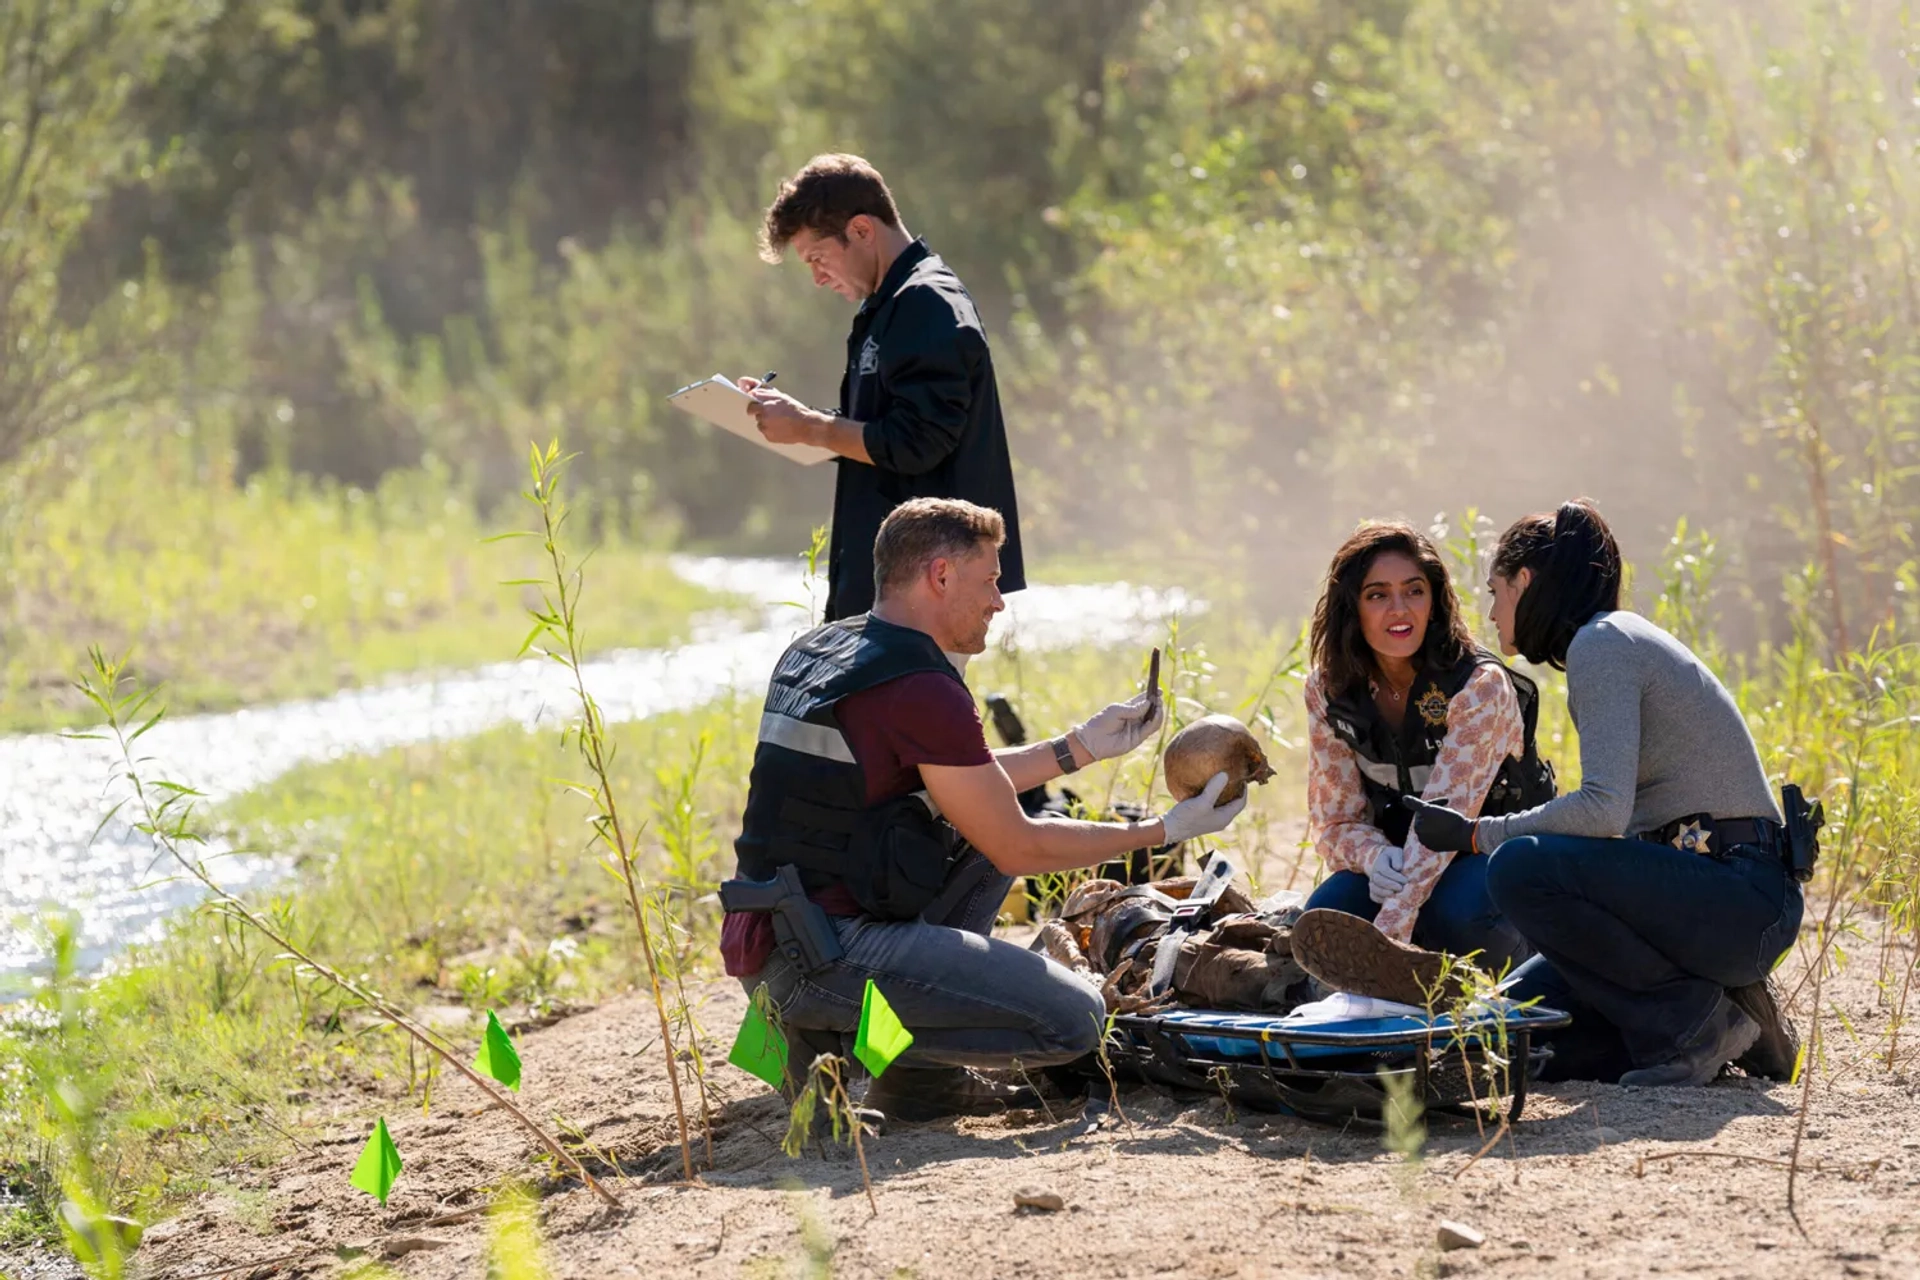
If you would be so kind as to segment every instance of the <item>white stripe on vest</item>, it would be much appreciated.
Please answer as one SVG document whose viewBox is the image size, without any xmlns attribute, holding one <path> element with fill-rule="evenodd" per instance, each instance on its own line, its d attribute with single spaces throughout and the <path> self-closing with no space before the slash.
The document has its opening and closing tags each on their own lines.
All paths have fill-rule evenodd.
<svg viewBox="0 0 1920 1280">
<path fill-rule="evenodd" d="M 759 741 L 776 745 L 798 752 L 847 764 L 856 763 L 853 754 L 841 732 L 834 727 L 811 723 L 776 712 L 763 712 L 759 732 Z"/>
<path fill-rule="evenodd" d="M 849 764 L 855 763 L 854 757 L 842 733 L 833 727 L 814 724 L 776 712 L 763 712 L 759 733 L 759 741 L 776 745 L 805 754 Z M 940 806 L 925 789 L 911 793 L 924 803 L 932 817 L 938 819 L 941 815 Z"/>
<path fill-rule="evenodd" d="M 1397 767 L 1391 764 L 1369 761 L 1356 755 L 1355 759 L 1360 771 L 1369 779 L 1381 785 L 1398 790 L 1399 774 Z M 1431 774 L 1431 765 L 1417 765 L 1409 769 L 1409 777 L 1414 794 L 1423 793 Z"/>
</svg>

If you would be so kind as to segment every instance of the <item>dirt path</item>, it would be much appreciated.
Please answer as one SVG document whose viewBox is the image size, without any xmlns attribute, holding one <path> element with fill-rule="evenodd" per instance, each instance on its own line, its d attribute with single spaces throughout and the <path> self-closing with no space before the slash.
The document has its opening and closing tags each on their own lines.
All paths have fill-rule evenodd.
<svg viewBox="0 0 1920 1280">
<path fill-rule="evenodd" d="M 1708 1151 L 1783 1161 L 1793 1144 L 1797 1090 L 1730 1079 L 1697 1091 L 1560 1085 L 1535 1096 L 1511 1140 L 1468 1168 L 1480 1140 L 1471 1121 L 1437 1119 L 1422 1166 L 1409 1176 L 1369 1127 L 1332 1128 L 1136 1091 L 1122 1097 L 1127 1117 L 1086 1134 L 1078 1110 L 899 1129 L 868 1144 L 880 1213 L 872 1218 L 852 1158 L 786 1158 L 777 1149 L 785 1111 L 759 1083 L 719 1067 L 725 1103 L 703 1187 L 664 1186 L 679 1165 L 646 1006 L 628 999 L 524 1035 L 525 1098 L 537 1112 L 562 1115 L 644 1180 L 614 1181 L 625 1209 L 605 1212 L 583 1188 L 563 1185 L 544 1200 L 540 1221 L 555 1276 L 777 1276 L 830 1274 L 808 1268 L 809 1253 L 843 1277 L 1454 1275 L 1635 1277 L 1661 1271 L 1727 1277 L 1910 1276 L 1920 1271 L 1920 1100 L 1912 1083 L 1874 1064 L 1874 958 L 1858 953 L 1827 996 L 1861 1039 L 1831 1020 L 1832 1070 L 1817 1083 L 1803 1157 L 1798 1193 L 1804 1238 L 1785 1211 L 1786 1170 L 1770 1165 L 1674 1153 Z M 526 1140 L 503 1114 L 476 1112 L 477 1094 L 457 1081 L 443 1085 L 430 1118 L 396 1096 L 386 1114 L 407 1167 L 386 1209 L 348 1187 L 347 1174 L 367 1130 L 364 1094 L 321 1100 L 307 1114 L 318 1138 L 238 1196 L 207 1197 L 176 1221 L 156 1228 L 140 1254 L 144 1275 L 339 1275 L 339 1246 L 408 1248 L 388 1264 L 409 1278 L 484 1276 L 486 1188 L 534 1170 Z M 1441 1253 L 1435 1228 L 1446 1217 L 1485 1233 L 1485 1247 Z M 731 1031 L 743 1003 L 731 984 L 710 988 L 707 1023 Z M 1015 1212 L 1013 1193 L 1024 1186 L 1053 1191 L 1067 1202 L 1062 1213 Z M 16 1278 L 50 1274 L 16 1263 Z"/>
</svg>

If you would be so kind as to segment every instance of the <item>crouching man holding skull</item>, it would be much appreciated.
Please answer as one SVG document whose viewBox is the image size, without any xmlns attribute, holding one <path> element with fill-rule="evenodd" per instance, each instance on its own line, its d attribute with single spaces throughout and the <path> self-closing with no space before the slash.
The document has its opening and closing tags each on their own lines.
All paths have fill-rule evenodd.
<svg viewBox="0 0 1920 1280">
<path fill-rule="evenodd" d="M 1005 525 L 998 512 L 963 501 L 931 498 L 906 502 L 886 517 L 874 545 L 875 607 L 866 614 L 829 623 L 796 639 L 776 665 L 765 704 L 737 853 L 739 878 L 722 887 L 728 910 L 720 942 L 727 969 L 750 993 L 764 986 L 799 1065 L 818 1052 L 845 1053 L 858 1026 L 865 983 L 874 979 L 915 1042 L 869 1091 L 863 1104 L 896 1120 L 915 1121 L 1027 1103 L 1022 1091 L 977 1075 L 974 1068 L 1063 1064 L 1097 1048 L 1106 1014 L 1099 990 L 1045 956 L 988 935 L 1014 876 L 1086 868 L 1126 853 L 1221 831 L 1244 809 L 1245 798 L 1215 806 L 1228 775 L 1217 774 L 1202 793 L 1147 821 L 1109 822 L 1030 818 L 1017 795 L 1065 773 L 1131 752 L 1159 731 L 1165 705 L 1149 691 L 1110 706 L 1052 741 L 992 751 L 973 700 L 948 654 L 983 653 L 990 621 L 1004 606 L 997 583 Z"/>
</svg>

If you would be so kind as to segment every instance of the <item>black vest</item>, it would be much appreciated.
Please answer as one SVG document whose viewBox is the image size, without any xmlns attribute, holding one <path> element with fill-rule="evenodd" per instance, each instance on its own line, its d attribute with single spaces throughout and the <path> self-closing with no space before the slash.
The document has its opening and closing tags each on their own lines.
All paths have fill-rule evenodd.
<svg viewBox="0 0 1920 1280">
<path fill-rule="evenodd" d="M 770 682 L 751 771 L 742 832 L 734 844 L 741 878 L 767 880 L 783 865 L 795 865 L 809 891 L 843 883 L 865 912 L 883 919 L 913 919 L 936 897 L 962 849 L 956 831 L 933 815 L 929 802 L 917 794 L 869 807 L 865 776 L 838 724 L 835 707 L 842 699 L 907 675 L 936 672 L 959 682 L 953 666 L 930 636 L 865 614 L 822 626 L 798 638 L 781 657 Z"/>
<path fill-rule="evenodd" d="M 1531 679 L 1509 668 L 1490 652 L 1477 649 L 1449 670 L 1418 675 L 1408 692 L 1408 708 L 1398 732 L 1380 715 L 1368 689 L 1349 690 L 1328 702 L 1327 715 L 1331 728 L 1357 755 L 1373 824 L 1398 846 L 1406 843 L 1412 813 L 1399 799 L 1403 794 L 1421 795 L 1448 731 L 1447 712 L 1450 703 L 1482 665 L 1497 665 L 1511 682 L 1521 709 L 1524 733 L 1522 757 L 1505 760 L 1479 812 L 1484 816 L 1499 816 L 1533 808 L 1553 798 L 1557 790 L 1553 768 L 1537 754 L 1538 689 Z"/>
</svg>

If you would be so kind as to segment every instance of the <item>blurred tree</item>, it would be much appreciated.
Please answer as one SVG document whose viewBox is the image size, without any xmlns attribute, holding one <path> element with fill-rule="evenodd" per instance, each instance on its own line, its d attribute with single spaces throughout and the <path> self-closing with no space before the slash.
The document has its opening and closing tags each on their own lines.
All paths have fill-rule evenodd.
<svg viewBox="0 0 1920 1280">
<path fill-rule="evenodd" d="M 1628 18 L 1644 54 L 1639 76 L 1669 88 L 1672 106 L 1653 119 L 1643 99 L 1633 137 L 1667 131 L 1677 144 L 1664 156 L 1669 187 L 1698 190 L 1701 215 L 1670 228 L 1668 255 L 1694 308 L 1684 332 L 1722 375 L 1708 390 L 1732 409 L 1751 441 L 1779 455 L 1791 484 L 1777 477 L 1770 494 L 1782 528 L 1794 536 L 1785 555 L 1809 563 L 1812 597 L 1795 601 L 1818 616 L 1832 648 L 1842 653 L 1866 641 L 1874 626 L 1893 624 L 1920 592 L 1915 521 L 1920 512 L 1920 274 L 1916 270 L 1914 102 L 1907 87 L 1920 43 L 1904 12 L 1889 6 L 1846 2 L 1775 15 L 1755 27 L 1666 0 L 1638 0 Z"/>
<path fill-rule="evenodd" d="M 81 304 L 63 298 L 61 275 L 98 195 L 119 181 L 153 182 L 172 156 L 149 145 L 128 104 L 160 75 L 169 58 L 200 47 L 208 14 L 195 0 L 154 0 L 132 11 L 109 0 L 13 0 L 0 16 L 0 464 L 131 393 L 138 373 L 167 335 L 165 299 L 150 283 L 144 260 L 138 256 L 108 296 Z"/>
<path fill-rule="evenodd" d="M 604 513 L 665 537 L 745 547 L 796 543 L 819 513 L 825 481 L 700 430 L 662 403 L 685 380 L 776 367 L 799 395 L 831 402 L 846 308 L 752 255 L 753 226 L 781 178 L 822 150 L 859 150 L 887 172 L 907 218 L 970 282 L 992 332 L 1036 545 L 1090 550 L 1149 540 L 1162 557 L 1233 558 L 1285 602 L 1355 517 L 1480 507 L 1503 518 L 1586 490 L 1646 557 L 1682 512 L 1717 530 L 1733 581 L 1753 561 L 1756 605 L 1770 606 L 1781 569 L 1802 566 L 1842 648 L 1915 584 L 1914 359 L 1912 33 L 1892 0 L 1842 0 L 1813 15 L 1795 0 L 1744 6 L 1745 24 L 1671 0 L 821 0 L 157 0 L 134 7 L 74 0 L 20 0 L 0 15 L 0 162 L 38 179 L 0 188 L 0 337 L 22 355 L 0 367 L 0 424 L 23 441 L 141 384 L 237 441 L 243 469 L 284 466 L 370 485 L 388 471 L 438 459 L 487 502 L 514 484 L 524 440 L 560 433 L 589 452 L 579 473 Z"/>
</svg>

